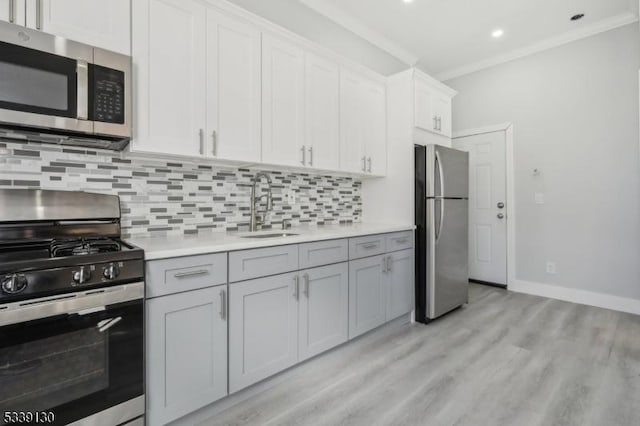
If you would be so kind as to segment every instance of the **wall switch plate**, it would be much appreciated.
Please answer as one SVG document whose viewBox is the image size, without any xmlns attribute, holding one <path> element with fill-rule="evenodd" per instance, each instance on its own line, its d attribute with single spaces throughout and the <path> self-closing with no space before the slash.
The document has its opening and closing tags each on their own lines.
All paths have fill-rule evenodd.
<svg viewBox="0 0 640 426">
<path fill-rule="evenodd" d="M 535 193 L 534 199 L 536 204 L 545 204 L 545 194 L 543 193 Z"/>
<path fill-rule="evenodd" d="M 546 264 L 546 272 L 549 274 L 556 274 L 557 269 L 556 268 L 556 263 L 554 262 L 548 261 Z"/>
</svg>

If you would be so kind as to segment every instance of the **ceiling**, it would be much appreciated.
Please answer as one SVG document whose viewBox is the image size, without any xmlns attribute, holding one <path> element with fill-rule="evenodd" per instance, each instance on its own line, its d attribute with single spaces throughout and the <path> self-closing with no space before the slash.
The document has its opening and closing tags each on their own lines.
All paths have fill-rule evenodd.
<svg viewBox="0 0 640 426">
<path fill-rule="evenodd" d="M 410 4 L 400 0 L 297 0 L 310 8 L 340 24 L 410 65 L 417 65 L 425 71 L 444 80 L 530 53 L 637 21 L 638 9 L 638 0 L 413 0 Z M 495 39 L 490 35 L 495 28 L 505 30 L 501 38 Z M 573 23 L 569 18 L 578 13 L 584 13 L 586 17 Z"/>
</svg>

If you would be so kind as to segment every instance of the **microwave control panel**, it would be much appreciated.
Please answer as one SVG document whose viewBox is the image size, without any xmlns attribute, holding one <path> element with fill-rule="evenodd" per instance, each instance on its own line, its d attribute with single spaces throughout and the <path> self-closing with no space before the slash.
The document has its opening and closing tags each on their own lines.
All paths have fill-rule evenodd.
<svg viewBox="0 0 640 426">
<path fill-rule="evenodd" d="M 89 91 L 89 119 L 93 121 L 120 124 L 124 124 L 125 120 L 125 77 L 124 72 L 92 64 L 89 69 L 89 79 L 91 87 Z"/>
</svg>

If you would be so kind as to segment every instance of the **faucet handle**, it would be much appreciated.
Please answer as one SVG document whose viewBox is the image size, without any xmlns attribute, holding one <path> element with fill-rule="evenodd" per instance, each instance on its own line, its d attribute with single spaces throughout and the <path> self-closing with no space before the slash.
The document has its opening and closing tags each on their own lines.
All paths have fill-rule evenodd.
<svg viewBox="0 0 640 426">
<path fill-rule="evenodd" d="M 291 219 L 283 219 L 282 222 L 282 229 L 285 230 L 291 227 L 291 222 L 290 224 Z"/>
</svg>

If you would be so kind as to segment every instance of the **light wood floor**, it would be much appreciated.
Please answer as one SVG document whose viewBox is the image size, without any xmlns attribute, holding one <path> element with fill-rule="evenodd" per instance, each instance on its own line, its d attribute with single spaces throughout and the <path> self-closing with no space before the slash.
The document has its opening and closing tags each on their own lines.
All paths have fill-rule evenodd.
<svg viewBox="0 0 640 426">
<path fill-rule="evenodd" d="M 596 308 L 510 292 L 473 284 L 470 289 L 470 304 L 427 326 L 418 324 L 382 329 L 307 363 L 296 373 L 271 389 L 227 410 L 203 423 L 207 425 L 490 425 L 640 425 L 640 317 Z"/>
</svg>

